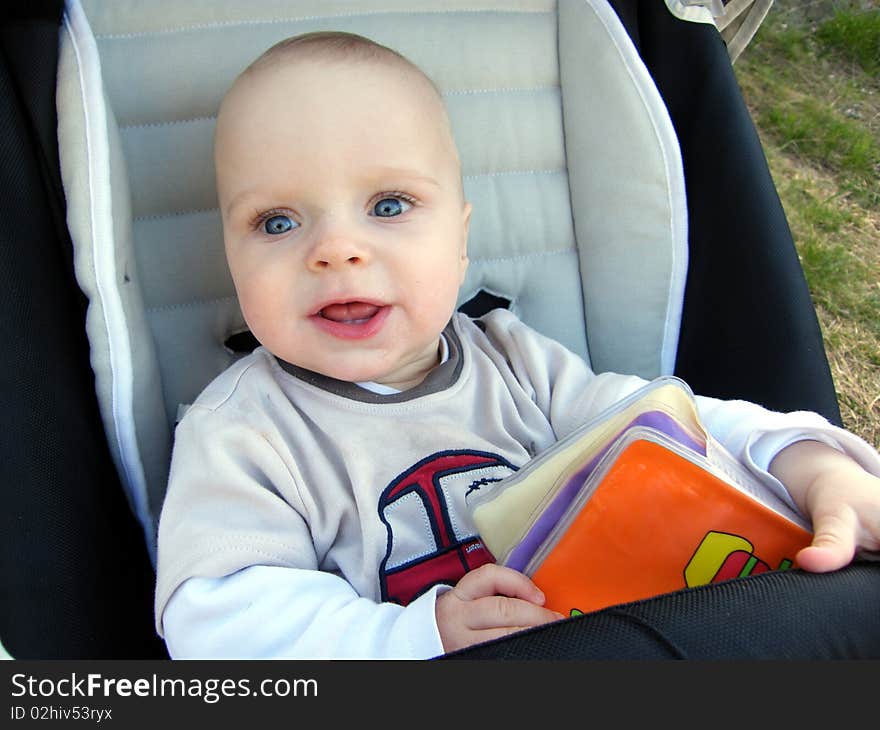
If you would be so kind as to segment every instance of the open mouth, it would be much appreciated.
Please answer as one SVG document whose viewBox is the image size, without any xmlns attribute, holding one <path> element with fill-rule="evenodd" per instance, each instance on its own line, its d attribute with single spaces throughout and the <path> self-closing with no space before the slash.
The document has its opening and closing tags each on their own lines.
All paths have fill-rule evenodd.
<svg viewBox="0 0 880 730">
<path fill-rule="evenodd" d="M 331 304 L 321 309 L 317 314 L 323 318 L 337 323 L 352 324 L 364 324 L 376 315 L 382 307 L 364 302 L 349 302 L 343 303 Z"/>
<path fill-rule="evenodd" d="M 312 321 L 325 332 L 339 338 L 346 339 L 362 339 L 370 337 L 379 331 L 391 310 L 391 306 L 356 300 L 328 304 L 322 307 L 311 316 Z"/>
</svg>

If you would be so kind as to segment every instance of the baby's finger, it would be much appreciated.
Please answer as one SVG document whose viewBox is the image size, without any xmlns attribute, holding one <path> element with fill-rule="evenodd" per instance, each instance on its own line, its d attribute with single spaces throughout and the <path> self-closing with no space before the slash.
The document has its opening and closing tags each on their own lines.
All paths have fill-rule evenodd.
<svg viewBox="0 0 880 730">
<path fill-rule="evenodd" d="M 827 511 L 814 515 L 813 520 L 814 537 L 810 546 L 801 550 L 796 557 L 798 565 L 805 570 L 813 572 L 826 572 L 836 570 L 850 563 L 853 558 L 856 547 L 856 535 L 858 528 L 858 520 L 854 511 L 845 506 L 840 506 L 836 509 Z"/>
<path fill-rule="evenodd" d="M 473 630 L 481 630 L 501 628 L 520 629 L 536 626 L 562 619 L 563 615 L 525 600 L 499 595 L 482 598 L 472 603 L 468 621 L 469 628 Z"/>
<path fill-rule="evenodd" d="M 532 627 L 526 626 L 521 627 L 500 627 L 481 630 L 473 632 L 469 644 L 477 644 L 505 637 L 518 632 L 523 631 Z"/>
<path fill-rule="evenodd" d="M 543 592 L 524 574 L 510 568 L 494 564 L 487 564 L 465 574 L 456 585 L 453 590 L 459 599 L 469 601 L 498 595 L 521 599 L 537 605 L 542 605 L 545 599 Z"/>
</svg>

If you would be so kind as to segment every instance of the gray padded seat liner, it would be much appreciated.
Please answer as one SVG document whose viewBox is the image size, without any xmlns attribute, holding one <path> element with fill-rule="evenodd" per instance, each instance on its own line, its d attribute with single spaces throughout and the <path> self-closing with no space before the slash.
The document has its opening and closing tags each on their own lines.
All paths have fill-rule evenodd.
<svg viewBox="0 0 880 730">
<path fill-rule="evenodd" d="M 360 33 L 403 52 L 434 79 L 446 99 L 462 159 L 465 193 L 474 206 L 469 243 L 471 265 L 460 297 L 463 303 L 481 289 L 506 298 L 521 319 L 585 357 L 597 371 L 615 370 L 653 377 L 673 371 L 687 264 L 686 205 L 678 144 L 662 100 L 616 16 L 604 0 L 426 0 L 419 2 L 396 0 L 152 0 L 70 0 L 63 30 L 58 85 L 59 139 L 78 282 L 89 299 L 88 329 L 99 400 L 112 452 L 152 551 L 179 405 L 190 403 L 206 384 L 237 357 L 223 343 L 245 327 L 225 261 L 213 176 L 212 139 L 216 109 L 226 88 L 247 63 L 279 39 L 302 32 L 332 28 Z"/>
</svg>

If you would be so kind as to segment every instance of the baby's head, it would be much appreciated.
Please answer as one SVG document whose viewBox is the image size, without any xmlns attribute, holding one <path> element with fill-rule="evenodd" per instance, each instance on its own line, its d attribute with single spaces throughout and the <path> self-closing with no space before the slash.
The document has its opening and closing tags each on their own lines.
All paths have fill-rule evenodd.
<svg viewBox="0 0 880 730">
<path fill-rule="evenodd" d="M 402 388 L 417 384 L 437 362 L 439 335 L 452 315 L 468 263 L 466 245 L 471 206 L 463 198 L 460 164 L 443 101 L 432 82 L 415 66 L 393 51 L 361 37 L 335 32 L 294 37 L 272 47 L 238 77 L 220 107 L 215 140 L 217 186 L 227 257 L 244 316 L 255 337 L 277 357 L 302 367 L 345 381 L 375 381 Z"/>
</svg>

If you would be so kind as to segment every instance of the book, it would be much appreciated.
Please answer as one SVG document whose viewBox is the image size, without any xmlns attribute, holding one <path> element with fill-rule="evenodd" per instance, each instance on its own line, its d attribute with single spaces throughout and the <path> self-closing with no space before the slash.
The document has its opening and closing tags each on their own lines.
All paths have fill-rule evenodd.
<svg viewBox="0 0 880 730">
<path fill-rule="evenodd" d="M 702 426 L 691 389 L 678 378 L 668 376 L 656 379 L 584 425 L 507 478 L 475 493 L 469 504 L 478 532 L 497 561 L 528 574 L 545 594 L 547 606 L 568 616 L 683 588 L 773 570 L 785 570 L 795 566 L 795 554 L 812 540 L 809 523 L 728 453 Z"/>
</svg>

